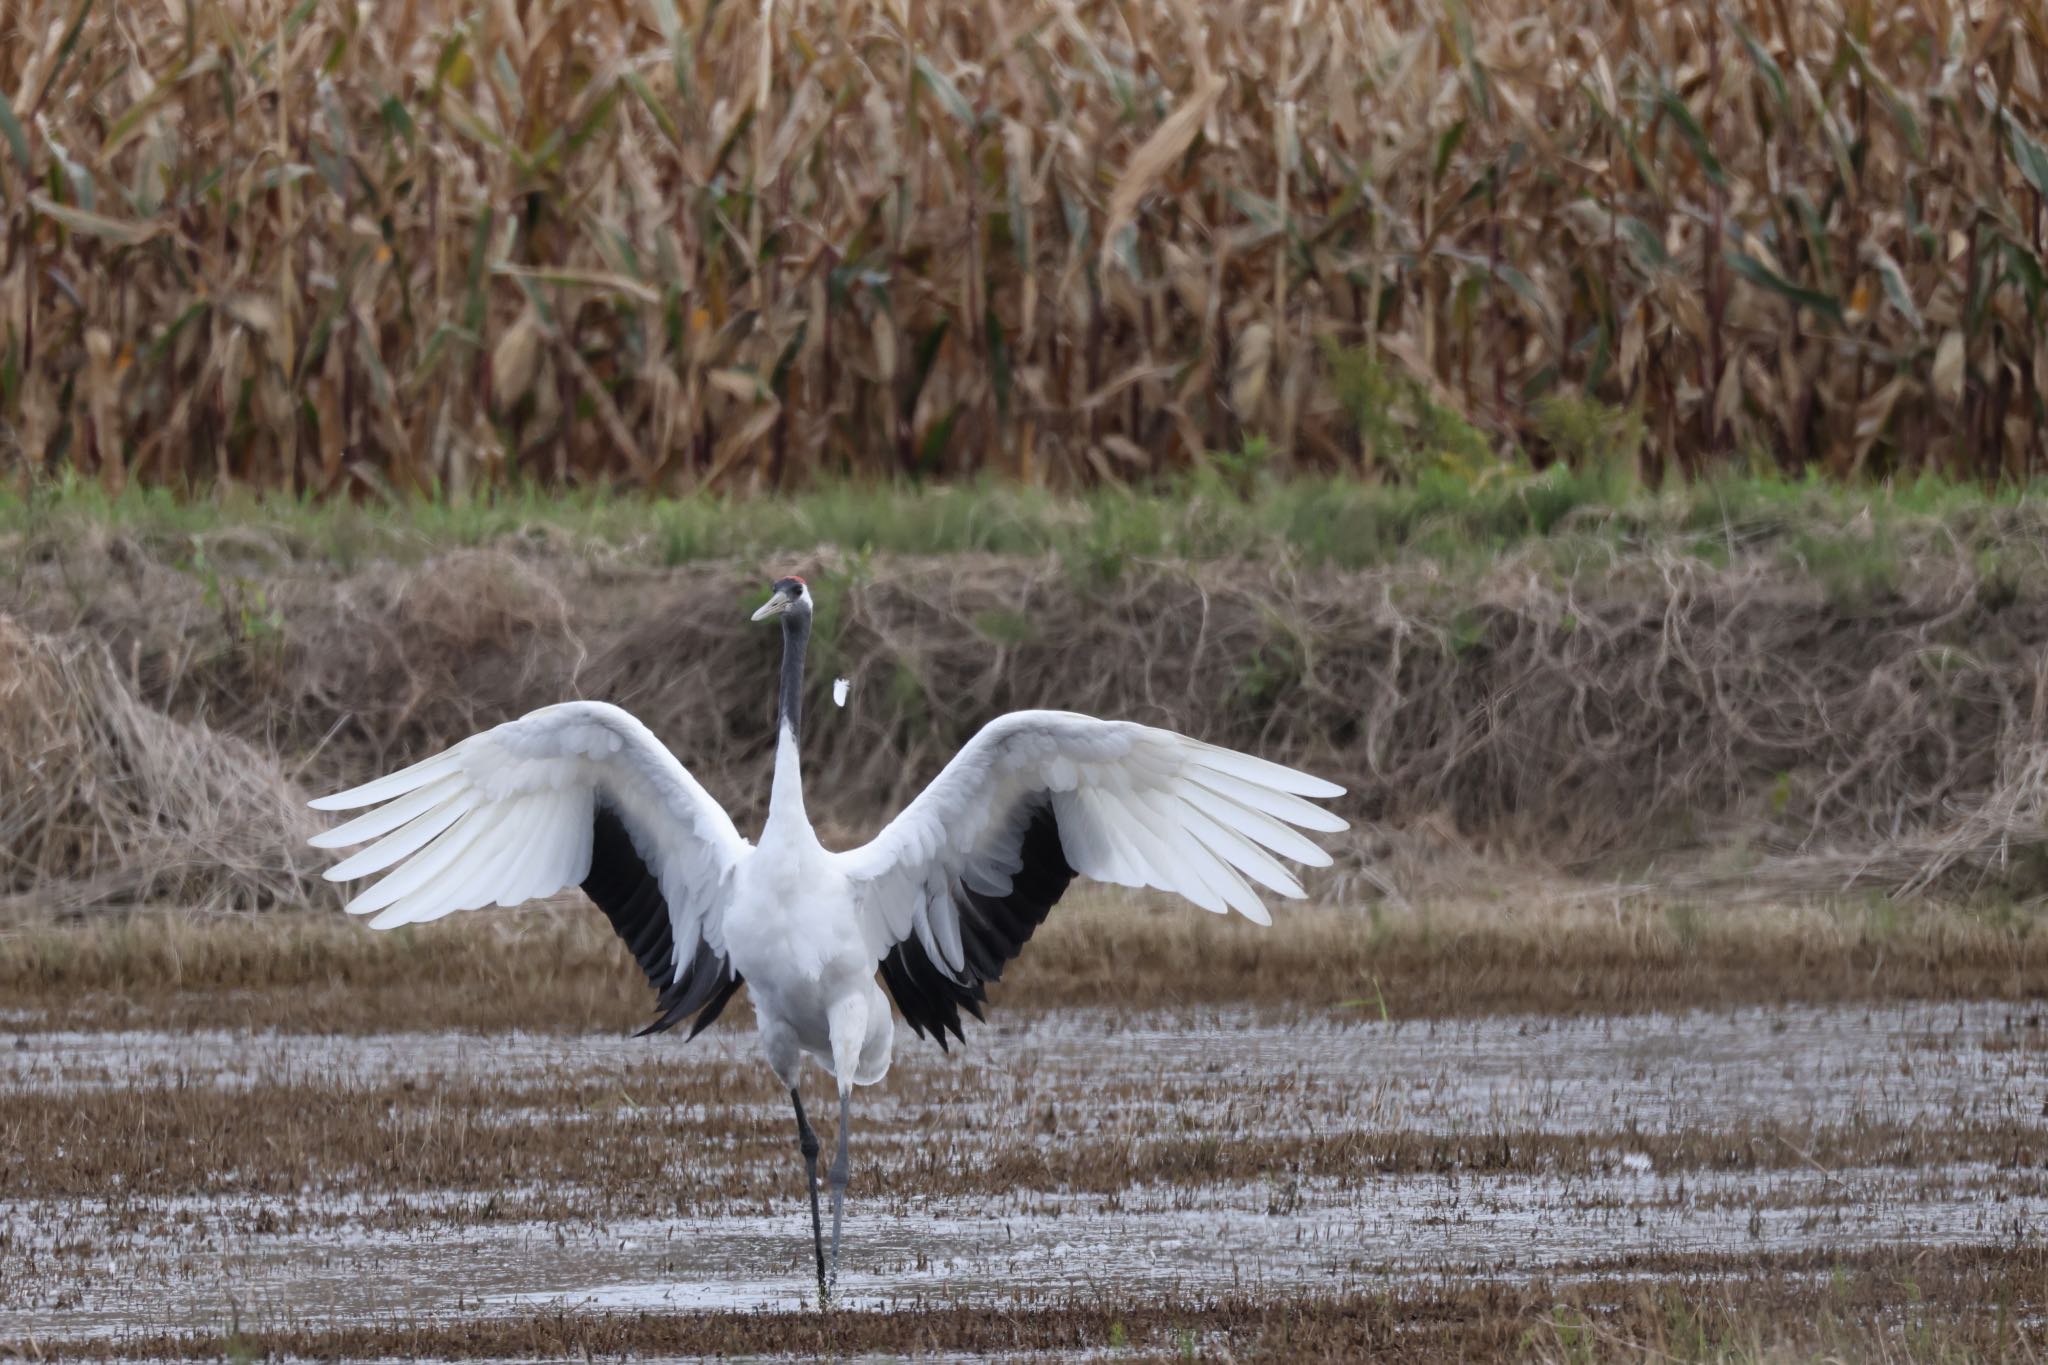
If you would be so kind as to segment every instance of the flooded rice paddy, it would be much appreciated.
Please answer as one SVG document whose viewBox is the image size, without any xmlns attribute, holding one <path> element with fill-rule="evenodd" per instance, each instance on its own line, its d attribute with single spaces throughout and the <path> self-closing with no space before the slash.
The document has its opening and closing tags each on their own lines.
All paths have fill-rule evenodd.
<svg viewBox="0 0 2048 1365">
<path fill-rule="evenodd" d="M 1000 1016 L 950 1059 L 904 1032 L 890 1079 L 857 1095 L 842 1292 L 848 1305 L 884 1309 L 978 1306 L 1018 1313 L 1055 1300 L 1358 1297 L 1411 1286 L 1553 1284 L 1683 1273 L 1696 1279 L 1894 1251 L 2037 1256 L 2048 1220 L 2048 1026 L 2025 1004 L 1899 1004 L 1413 1023 L 1267 1010 L 1081 1011 Z M 582 1314 L 803 1309 L 813 1294 L 803 1180 L 784 1099 L 756 1060 L 750 1028 L 656 1039 L 443 1033 L 340 1037 L 271 1032 L 47 1032 L 20 1015 L 0 1027 L 0 1341 L 115 1343 L 152 1334 Z M 826 1080 L 816 1076 L 813 1109 L 831 1117 Z"/>
</svg>

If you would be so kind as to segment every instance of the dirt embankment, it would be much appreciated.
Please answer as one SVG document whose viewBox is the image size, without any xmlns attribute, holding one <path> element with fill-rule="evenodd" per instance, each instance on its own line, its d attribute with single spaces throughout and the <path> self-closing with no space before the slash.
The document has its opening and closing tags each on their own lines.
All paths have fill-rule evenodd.
<svg viewBox="0 0 2048 1365">
<path fill-rule="evenodd" d="M 1429 890 L 1460 867 L 1514 865 L 1704 891 L 1823 894 L 1854 887 L 2034 893 L 2048 806 L 2048 589 L 1983 578 L 1962 558 L 1912 564 L 1897 591 L 1832 592 L 1771 562 L 1627 557 L 1577 587 L 1527 559 L 1457 583 L 1430 567 L 1348 572 L 1248 563 L 1138 565 L 1106 580 L 1052 560 L 958 558 L 867 562 L 827 553 L 787 563 L 817 583 L 821 614 L 811 670 L 808 793 L 821 823 L 849 836 L 875 828 L 985 719 L 1015 707 L 1052 706 L 1161 724 L 1301 765 L 1345 783 L 1357 833 L 1340 851 L 1336 894 Z M 168 553 L 116 536 L 40 549 L 0 590 L 0 785 L 8 794 L 0 894 L 79 903 L 181 899 L 262 905 L 295 896 L 304 869 L 227 839 L 229 825 L 288 846 L 304 833 L 295 797 L 395 767 L 531 707 L 570 697 L 606 698 L 636 711 L 747 824 L 767 795 L 777 634 L 746 621 L 767 577 L 757 564 L 628 569 L 546 543 L 454 553 L 417 565 L 304 563 L 260 535 L 218 533 L 195 552 Z M 185 880 L 109 874 L 138 859 L 193 871 Z M 204 810 L 204 830 L 161 826 L 180 807 Z M 845 710 L 828 700 L 836 676 L 854 684 Z M 231 868 L 223 886 L 198 875 L 210 863 Z"/>
</svg>

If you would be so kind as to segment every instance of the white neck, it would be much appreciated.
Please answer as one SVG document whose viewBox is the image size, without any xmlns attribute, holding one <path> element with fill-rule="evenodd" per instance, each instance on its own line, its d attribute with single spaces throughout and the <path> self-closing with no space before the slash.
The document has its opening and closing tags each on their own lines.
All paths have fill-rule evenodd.
<svg viewBox="0 0 2048 1365">
<path fill-rule="evenodd" d="M 778 740 L 767 824 L 764 830 L 764 840 L 768 830 L 784 831 L 799 829 L 809 834 L 810 827 L 804 803 L 797 737 L 786 724 L 778 727 Z"/>
</svg>

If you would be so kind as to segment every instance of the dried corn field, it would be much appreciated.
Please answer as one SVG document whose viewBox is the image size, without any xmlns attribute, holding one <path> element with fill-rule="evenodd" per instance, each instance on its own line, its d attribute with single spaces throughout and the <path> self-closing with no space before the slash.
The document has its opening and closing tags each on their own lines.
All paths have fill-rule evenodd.
<svg viewBox="0 0 2048 1365">
<path fill-rule="evenodd" d="M 1422 403 L 1459 411 L 1503 451 L 1588 459 L 1539 419 L 1546 394 L 1579 391 L 1641 412 L 1646 474 L 1691 473 L 1737 459 L 1847 474 L 1935 469 L 1988 478 L 2032 476 L 2043 458 L 2047 19 L 2003 0 L 1858 3 L 1353 5 L 1340 0 L 1039 0 L 1006 6 L 668 0 L 308 3 L 178 0 L 160 7 L 20 0 L 0 20 L 0 188 L 8 223 L 0 279 L 0 458 L 20 469 L 187 486 L 231 481 L 331 493 L 357 486 L 465 491 L 523 479 L 758 490 L 821 475 L 998 475 L 1053 485 L 1145 477 L 1262 440 L 1294 466 L 1397 478 L 1468 454 L 1381 440 L 1382 425 Z M 1347 356 L 1396 382 L 1346 385 Z"/>
</svg>

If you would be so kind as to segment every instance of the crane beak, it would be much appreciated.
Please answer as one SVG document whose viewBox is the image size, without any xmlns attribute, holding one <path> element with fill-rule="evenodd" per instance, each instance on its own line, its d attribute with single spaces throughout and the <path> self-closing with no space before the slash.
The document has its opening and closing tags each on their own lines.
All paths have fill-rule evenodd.
<svg viewBox="0 0 2048 1365">
<path fill-rule="evenodd" d="M 779 591 L 772 594 L 768 600 L 750 616 L 752 621 L 758 622 L 782 613 L 788 609 L 792 600 Z"/>
</svg>

